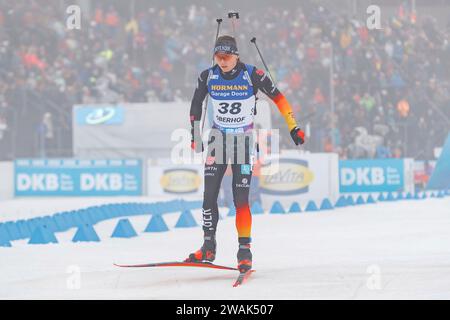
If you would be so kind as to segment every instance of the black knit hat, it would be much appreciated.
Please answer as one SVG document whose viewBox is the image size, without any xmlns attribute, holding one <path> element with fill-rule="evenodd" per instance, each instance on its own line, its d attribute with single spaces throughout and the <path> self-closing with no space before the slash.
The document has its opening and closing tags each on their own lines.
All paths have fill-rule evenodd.
<svg viewBox="0 0 450 320">
<path fill-rule="evenodd" d="M 239 55 L 235 38 L 231 36 L 225 35 L 219 37 L 218 38 L 215 44 L 214 53 L 222 53 Z"/>
</svg>

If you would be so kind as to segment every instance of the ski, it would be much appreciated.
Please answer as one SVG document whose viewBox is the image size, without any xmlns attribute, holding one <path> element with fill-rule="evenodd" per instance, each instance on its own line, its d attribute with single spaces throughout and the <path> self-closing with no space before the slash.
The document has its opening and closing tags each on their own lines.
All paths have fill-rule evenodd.
<svg viewBox="0 0 450 320">
<path fill-rule="evenodd" d="M 114 265 L 118 267 L 131 268 L 136 268 L 157 267 L 190 267 L 211 268 L 216 269 L 229 270 L 238 271 L 238 269 L 237 268 L 220 265 L 212 264 L 214 263 L 202 262 L 190 262 L 175 261 L 171 262 L 164 262 L 154 263 L 140 264 L 126 265 L 118 264 L 114 263 Z"/>
<path fill-rule="evenodd" d="M 242 285 L 250 276 L 256 270 L 249 270 L 245 272 L 241 272 L 238 277 L 236 281 L 234 282 L 233 287 L 236 287 Z"/>
</svg>

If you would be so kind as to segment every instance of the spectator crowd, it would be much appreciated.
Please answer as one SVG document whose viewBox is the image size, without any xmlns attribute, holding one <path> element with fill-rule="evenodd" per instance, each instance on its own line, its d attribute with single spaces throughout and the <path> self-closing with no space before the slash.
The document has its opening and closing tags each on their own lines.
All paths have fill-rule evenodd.
<svg viewBox="0 0 450 320">
<path fill-rule="evenodd" d="M 440 26 L 432 17 L 422 17 L 406 5 L 400 6 L 396 14 L 383 23 L 382 29 L 368 30 L 365 21 L 306 2 L 288 7 L 254 7 L 250 12 L 242 12 L 235 29 L 241 57 L 245 62 L 261 66 L 257 53 L 249 40 L 254 36 L 281 90 L 292 104 L 297 118 L 310 137 L 305 149 L 315 152 L 338 152 L 342 158 L 365 158 L 408 157 L 432 159 L 434 148 L 441 145 L 450 128 L 450 62 L 449 25 Z M 112 1 L 93 1 L 88 15 L 82 14 L 81 29 L 67 30 L 65 9 L 59 6 L 42 5 L 43 1 L 0 1 L 0 160 L 23 156 L 66 156 L 71 154 L 71 109 L 74 104 L 170 101 L 190 101 L 199 72 L 209 67 L 215 33 L 216 4 L 171 6 L 167 4 L 150 4 L 127 11 Z M 293 147 L 282 119 L 273 107 L 273 127 L 281 129 L 283 147 Z M 233 33 L 225 20 L 223 33 Z M 42 154 L 42 146 L 51 149 Z"/>
</svg>

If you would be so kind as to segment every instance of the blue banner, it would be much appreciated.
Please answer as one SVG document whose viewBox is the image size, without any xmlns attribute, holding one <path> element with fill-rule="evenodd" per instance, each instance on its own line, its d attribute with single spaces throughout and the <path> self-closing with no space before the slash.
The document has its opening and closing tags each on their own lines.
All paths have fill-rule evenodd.
<svg viewBox="0 0 450 320">
<path fill-rule="evenodd" d="M 404 171 L 404 159 L 369 159 L 367 160 L 343 160 L 339 161 L 340 193 L 378 192 L 390 192 L 403 191 L 405 182 Z"/>
<path fill-rule="evenodd" d="M 15 160 L 15 196 L 121 196 L 142 195 L 142 161 L 137 159 L 121 160 L 87 160 L 65 159 L 51 159 L 45 160 L 31 159 Z"/>
<path fill-rule="evenodd" d="M 77 125 L 112 125 L 123 124 L 125 116 L 124 118 L 125 111 L 123 107 L 119 106 L 84 106 L 78 106 L 74 108 L 74 114 Z"/>
</svg>

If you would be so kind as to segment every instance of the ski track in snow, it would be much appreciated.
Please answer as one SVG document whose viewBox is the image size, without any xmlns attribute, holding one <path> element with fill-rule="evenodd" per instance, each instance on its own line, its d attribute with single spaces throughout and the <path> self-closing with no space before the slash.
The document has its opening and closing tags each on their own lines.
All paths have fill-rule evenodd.
<svg viewBox="0 0 450 320">
<path fill-rule="evenodd" d="M 0 247 L 0 299 L 267 299 L 450 299 L 450 198 L 389 202 L 335 209 L 330 211 L 284 215 L 253 215 L 253 264 L 256 271 L 243 286 L 236 288 L 231 287 L 238 274 L 234 271 L 173 267 L 132 269 L 114 267 L 113 263 L 139 263 L 180 260 L 202 245 L 202 228 L 174 229 L 179 213 L 170 213 L 163 216 L 171 231 L 162 233 L 142 233 L 151 216 L 128 217 L 140 236 L 129 239 L 112 239 L 110 236 L 119 218 L 98 223 L 95 228 L 102 241 L 98 243 L 71 243 L 75 229 L 56 234 L 59 244 L 41 245 L 28 245 L 26 240 L 13 241 L 11 249 Z M 236 266 L 237 239 L 234 216 L 219 221 L 217 238 L 218 246 L 216 264 Z M 20 218 L 28 217 L 56 208 L 65 210 L 81 206 L 72 200 L 52 200 L 52 208 L 47 208 L 42 200 L 19 200 L 2 202 L 3 220 L 20 208 Z M 76 274 L 69 272 L 73 267 L 79 269 L 80 289 L 69 289 Z M 84 206 L 107 202 L 106 200 L 93 199 L 83 202 Z M 201 210 L 193 210 L 194 217 L 201 223 Z M 221 208 L 222 217 L 226 215 L 226 208 Z M 32 213 L 27 212 L 26 208 L 33 208 Z"/>
</svg>

